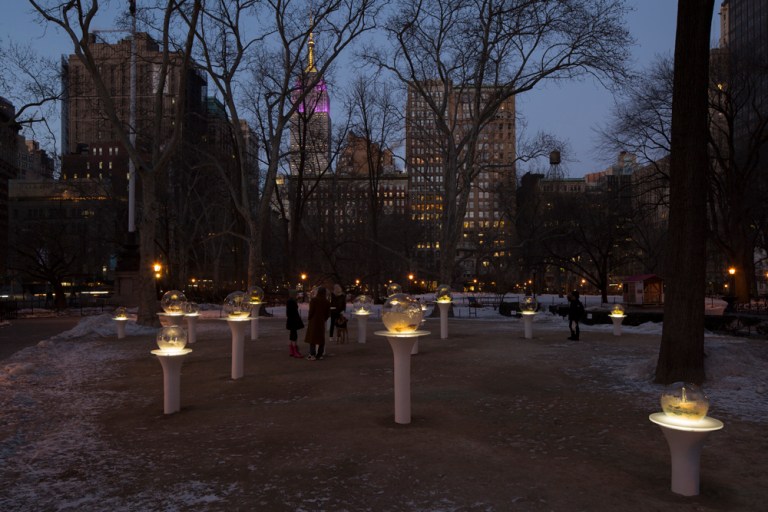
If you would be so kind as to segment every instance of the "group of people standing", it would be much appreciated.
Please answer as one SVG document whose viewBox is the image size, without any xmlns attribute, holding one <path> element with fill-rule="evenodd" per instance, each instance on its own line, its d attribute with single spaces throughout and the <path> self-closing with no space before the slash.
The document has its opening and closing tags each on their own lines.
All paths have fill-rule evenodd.
<svg viewBox="0 0 768 512">
<path fill-rule="evenodd" d="M 306 358 L 310 360 L 323 360 L 325 352 L 325 323 L 330 318 L 329 338 L 333 339 L 335 327 L 346 325 L 347 320 L 344 314 L 346 307 L 346 295 L 340 285 L 336 284 L 330 297 L 326 288 L 322 287 L 317 288 L 316 293 L 311 299 L 309 304 L 308 323 L 304 341 L 309 345 L 309 354 Z M 303 358 L 297 344 L 298 336 L 298 331 L 305 327 L 300 315 L 295 290 L 291 290 L 286 305 L 286 328 L 289 332 L 289 356 L 299 358 Z"/>
</svg>

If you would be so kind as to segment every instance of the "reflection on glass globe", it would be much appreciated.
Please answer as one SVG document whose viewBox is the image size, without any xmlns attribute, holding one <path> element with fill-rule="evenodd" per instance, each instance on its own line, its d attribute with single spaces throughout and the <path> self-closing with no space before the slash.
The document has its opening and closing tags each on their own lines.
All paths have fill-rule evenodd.
<svg viewBox="0 0 768 512">
<path fill-rule="evenodd" d="M 538 304 L 535 298 L 528 296 L 523 299 L 520 303 L 520 311 L 524 314 L 532 314 L 536 312 Z"/>
<path fill-rule="evenodd" d="M 185 302 L 182 309 L 185 315 L 198 315 L 200 310 L 199 304 L 192 302 Z"/>
<path fill-rule="evenodd" d="M 421 322 L 424 313 L 419 302 L 406 294 L 398 293 L 389 297 L 382 308 L 382 321 L 389 332 L 403 333 L 412 332 L 417 330 Z"/>
<path fill-rule="evenodd" d="M 678 382 L 671 385 L 666 388 L 661 397 L 661 403 L 662 409 L 665 415 L 675 418 L 695 421 L 704 418 L 708 412 L 709 404 L 709 399 L 697 385 L 689 383 Z"/>
<path fill-rule="evenodd" d="M 171 290 L 164 294 L 161 299 L 161 306 L 166 314 L 182 314 L 182 304 L 187 301 L 183 292 L 176 290 Z"/>
<path fill-rule="evenodd" d="M 264 301 L 265 294 L 264 290 L 258 286 L 251 286 L 248 290 L 248 299 L 251 305 L 256 305 L 260 304 Z"/>
<path fill-rule="evenodd" d="M 186 330 L 178 326 L 170 326 L 160 329 L 156 339 L 158 348 L 163 351 L 168 353 L 179 352 L 184 349 L 187 343 L 187 335 Z"/>
<path fill-rule="evenodd" d="M 442 284 L 437 287 L 435 298 L 436 302 L 445 303 L 449 303 L 452 299 L 451 290 L 450 285 Z"/>
<path fill-rule="evenodd" d="M 225 299 L 223 306 L 224 313 L 230 318 L 245 318 L 250 315 L 251 307 L 246 293 L 241 291 L 231 292 Z"/>
<path fill-rule="evenodd" d="M 370 314 L 372 310 L 373 302 L 373 298 L 367 295 L 360 295 L 354 299 L 353 304 L 353 312 L 356 314 Z"/>
<path fill-rule="evenodd" d="M 621 304 L 614 304 L 611 310 L 611 315 L 616 316 L 624 316 L 625 314 L 625 307 Z"/>
<path fill-rule="evenodd" d="M 387 297 L 389 297 L 393 295 L 402 293 L 402 288 L 399 284 L 395 283 L 391 283 L 387 285 L 386 294 L 387 292 Z"/>
<path fill-rule="evenodd" d="M 113 315 L 113 318 L 116 319 L 122 320 L 127 319 L 127 308 L 123 306 L 115 308 Z"/>
</svg>

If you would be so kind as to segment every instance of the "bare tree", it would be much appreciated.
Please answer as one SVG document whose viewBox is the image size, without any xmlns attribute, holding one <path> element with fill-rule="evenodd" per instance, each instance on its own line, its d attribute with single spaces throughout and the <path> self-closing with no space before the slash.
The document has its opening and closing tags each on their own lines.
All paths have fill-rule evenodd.
<svg viewBox="0 0 768 512">
<path fill-rule="evenodd" d="M 393 48 L 389 53 L 380 47 L 371 47 L 365 52 L 368 62 L 390 71 L 428 105 L 440 137 L 438 145 L 442 158 L 444 193 L 441 216 L 439 273 L 441 280 L 450 280 L 472 183 L 481 171 L 478 143 L 483 128 L 497 115 L 501 105 L 511 97 L 532 89 L 545 80 L 565 80 L 589 74 L 610 80 L 622 78 L 630 38 L 623 22 L 624 6 L 622 1 L 557 0 L 536 2 L 505 0 L 424 0 L 398 2 L 395 12 L 384 28 Z"/>
</svg>

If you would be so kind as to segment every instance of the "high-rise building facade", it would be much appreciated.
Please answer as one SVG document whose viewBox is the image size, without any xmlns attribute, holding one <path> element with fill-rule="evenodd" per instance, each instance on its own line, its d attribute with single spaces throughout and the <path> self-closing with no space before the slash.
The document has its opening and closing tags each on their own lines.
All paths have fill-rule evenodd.
<svg viewBox="0 0 768 512">
<path fill-rule="evenodd" d="M 506 213 L 513 209 L 506 203 L 514 197 L 515 172 L 515 99 L 511 97 L 501 103 L 494 117 L 484 125 L 478 138 L 473 165 L 479 168 L 479 172 L 471 183 L 460 243 L 456 257 L 461 263 L 461 277 L 468 279 L 488 274 L 509 256 L 506 249 L 509 245 L 512 226 Z M 441 146 L 442 132 L 438 129 L 433 110 L 411 84 L 408 91 L 406 111 L 406 162 L 409 179 L 409 197 L 412 220 L 419 225 L 419 240 L 415 243 L 419 268 L 435 271 L 439 255 L 439 237 L 445 193 L 444 172 L 444 153 Z M 473 125 L 473 93 L 449 86 L 445 118 L 454 120 L 453 132 L 457 140 Z M 439 101 L 444 93 L 444 84 L 440 82 L 420 84 L 431 89 L 430 93 Z M 496 91 L 491 87 L 484 87 L 479 94 L 490 95 Z"/>
</svg>

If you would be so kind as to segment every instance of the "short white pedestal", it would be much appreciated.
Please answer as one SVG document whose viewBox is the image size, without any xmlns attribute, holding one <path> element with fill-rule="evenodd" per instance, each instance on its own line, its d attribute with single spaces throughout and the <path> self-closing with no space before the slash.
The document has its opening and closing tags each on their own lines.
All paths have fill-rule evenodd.
<svg viewBox="0 0 768 512">
<path fill-rule="evenodd" d="M 167 318 L 171 326 L 182 326 L 184 318 L 183 313 L 176 314 L 158 313 L 157 314 L 160 318 L 162 323 L 162 318 Z"/>
<path fill-rule="evenodd" d="M 231 373 L 231 378 L 234 380 L 244 377 L 244 355 L 245 343 L 244 343 L 246 328 L 250 321 L 249 317 L 235 319 L 229 318 L 225 319 L 230 327 L 231 332 L 232 350 Z"/>
<path fill-rule="evenodd" d="M 524 326 L 524 337 L 527 339 L 532 339 L 533 335 L 533 326 L 532 328 L 533 319 L 536 313 L 529 313 L 523 312 L 522 315 Z"/>
<path fill-rule="evenodd" d="M 115 318 L 117 329 L 117 339 L 124 339 L 126 336 L 126 328 L 127 318 Z"/>
<path fill-rule="evenodd" d="M 358 343 L 365 344 L 367 336 L 367 321 L 370 314 L 366 313 L 363 314 L 359 313 L 353 313 L 353 315 L 357 317 L 357 337 Z"/>
<path fill-rule="evenodd" d="M 172 414 L 180 411 L 180 371 L 185 356 L 193 351 L 190 349 L 182 349 L 181 351 L 169 353 L 160 349 L 151 351 L 151 353 L 157 356 L 163 369 L 164 395 L 164 414 Z"/>
<path fill-rule="evenodd" d="M 259 340 L 259 317 L 250 317 L 250 337 L 251 341 Z"/>
<path fill-rule="evenodd" d="M 450 305 L 450 302 L 438 302 L 437 304 L 439 308 L 440 313 L 440 317 L 441 339 L 448 339 L 448 313 Z"/>
<path fill-rule="evenodd" d="M 187 343 L 192 344 L 196 343 L 196 328 L 199 315 L 196 314 L 192 315 L 184 315 L 187 323 L 188 339 Z"/>
<path fill-rule="evenodd" d="M 622 332 L 622 324 L 623 320 L 627 315 L 614 315 L 609 315 L 612 320 L 613 324 L 613 336 L 621 336 Z"/>
<path fill-rule="evenodd" d="M 415 331 L 407 333 L 394 333 L 387 331 L 376 331 L 375 335 L 386 336 L 393 351 L 394 369 L 395 420 L 399 424 L 409 424 L 411 420 L 410 365 L 410 355 L 414 344 L 418 341 L 418 337 L 430 334 L 426 331 Z"/>
<path fill-rule="evenodd" d="M 721 421 L 706 416 L 697 422 L 686 422 L 667 416 L 662 411 L 649 415 L 650 421 L 660 426 L 669 446 L 671 457 L 671 491 L 684 496 L 694 496 L 699 494 L 700 472 L 700 457 L 703 443 L 710 432 L 722 429 L 724 425 Z"/>
</svg>

